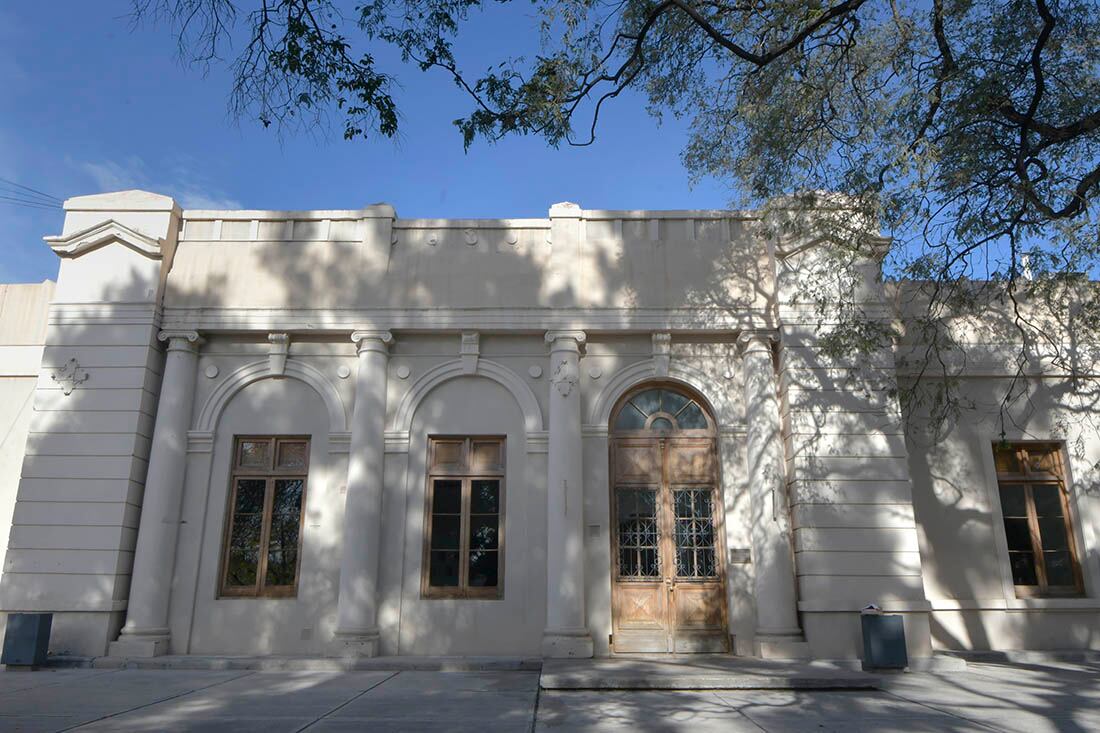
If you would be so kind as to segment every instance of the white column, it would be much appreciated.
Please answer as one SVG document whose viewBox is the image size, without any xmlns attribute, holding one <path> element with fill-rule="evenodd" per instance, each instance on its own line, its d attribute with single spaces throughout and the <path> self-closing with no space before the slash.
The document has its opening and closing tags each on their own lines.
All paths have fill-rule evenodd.
<svg viewBox="0 0 1100 733">
<path fill-rule="evenodd" d="M 383 486 L 385 413 L 386 409 L 388 346 L 394 339 L 389 331 L 356 331 L 350 336 L 357 345 L 358 367 L 352 422 L 346 493 L 337 623 L 335 638 L 341 653 L 356 656 L 374 656 L 378 653 L 379 637 L 377 622 L 382 500 Z"/>
<path fill-rule="evenodd" d="M 162 331 L 157 338 L 167 342 L 167 352 L 154 430 L 134 558 L 126 622 L 118 641 L 112 642 L 109 652 L 112 656 L 154 656 L 168 652 L 169 638 L 168 621 L 170 594 L 183 493 L 188 429 L 192 410 L 200 337 L 196 331 Z"/>
<path fill-rule="evenodd" d="M 744 332 L 740 337 L 744 383 L 744 399 L 747 430 L 747 464 L 752 512 L 752 537 L 757 618 L 757 643 L 782 640 L 801 641 L 801 631 L 798 621 L 794 563 L 777 387 L 773 356 L 774 334 L 769 332 Z"/>
<path fill-rule="evenodd" d="M 543 655 L 549 657 L 592 657 L 593 643 L 585 622 L 584 584 L 583 491 L 581 415 L 579 380 L 579 352 L 587 337 L 582 331 L 549 331 L 544 338 L 551 344 L 547 513 L 547 620 L 543 638 Z"/>
</svg>

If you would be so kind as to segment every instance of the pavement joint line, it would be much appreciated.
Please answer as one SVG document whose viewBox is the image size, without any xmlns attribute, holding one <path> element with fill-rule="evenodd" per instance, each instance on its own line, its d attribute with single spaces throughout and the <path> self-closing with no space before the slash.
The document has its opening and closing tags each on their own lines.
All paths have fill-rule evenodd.
<svg viewBox="0 0 1100 733">
<path fill-rule="evenodd" d="M 883 688 L 881 691 L 896 698 L 949 716 L 961 721 L 977 725 L 1000 733 L 1004 733 L 1004 729 L 968 717 L 937 706 L 907 697 L 887 688 Z"/>
<path fill-rule="evenodd" d="M 296 730 L 295 733 L 300 733 L 315 725 L 326 718 L 373 690 L 402 673 L 400 670 L 393 672 L 388 676 L 363 690 L 357 694 L 346 700 L 304 726 Z"/>
<path fill-rule="evenodd" d="M 34 685 L 0 692 L 0 696 L 23 692 L 34 689 L 40 689 L 59 685 L 71 680 L 71 678 L 64 678 L 56 681 L 38 685 Z M 122 670 L 119 669 L 111 669 L 107 670 L 88 670 L 87 679 L 90 679 L 108 674 L 112 674 Z M 42 670 L 36 670 L 31 672 L 16 672 L 13 674 L 26 674 L 33 675 Z M 86 680 L 79 680 L 80 684 Z"/>
<path fill-rule="evenodd" d="M 763 727 L 760 723 L 750 717 L 744 712 L 735 706 L 729 701 L 722 697 L 716 689 L 709 692 L 720 704 L 728 708 L 742 718 L 743 718 L 764 733 L 768 733 L 767 729 Z"/>
<path fill-rule="evenodd" d="M 124 710 L 108 714 L 94 719 L 81 722 L 65 728 L 60 729 L 55 733 L 63 733 L 99 722 L 175 699 L 181 698 L 199 691 L 206 690 L 256 673 L 253 671 L 245 671 L 244 673 L 231 678 L 188 690 Z M 118 672 L 125 671 L 119 668 Z"/>
<path fill-rule="evenodd" d="M 537 728 L 538 716 L 538 711 L 541 698 L 541 672 L 540 677 L 536 682 L 535 687 L 535 696 L 531 721 L 529 728 L 529 733 L 535 733 Z"/>
</svg>

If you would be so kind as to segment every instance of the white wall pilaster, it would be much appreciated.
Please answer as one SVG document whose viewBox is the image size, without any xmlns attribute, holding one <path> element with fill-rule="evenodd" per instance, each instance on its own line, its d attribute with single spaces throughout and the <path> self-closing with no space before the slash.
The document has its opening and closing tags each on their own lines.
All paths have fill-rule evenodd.
<svg viewBox="0 0 1100 733">
<path fill-rule="evenodd" d="M 773 344 L 777 338 L 772 332 L 744 332 L 738 340 L 742 350 L 745 415 L 747 427 L 747 468 L 752 510 L 752 535 L 757 623 L 757 647 L 771 640 L 801 641 L 802 633 L 798 623 L 796 588 L 789 508 L 788 502 L 776 374 L 773 359 Z"/>
<path fill-rule="evenodd" d="M 355 331 L 350 337 L 357 344 L 358 364 L 355 401 L 353 409 L 343 532 L 343 542 L 335 639 L 341 653 L 360 656 L 375 656 L 380 648 L 377 620 L 384 457 L 388 348 L 393 339 L 390 331 Z"/>
<path fill-rule="evenodd" d="M 169 641 L 168 614 L 184 483 L 188 429 L 194 397 L 198 347 L 202 341 L 196 331 L 161 331 L 158 339 L 167 342 L 167 353 L 153 436 L 134 559 L 126 623 L 118 640 L 110 644 L 111 656 L 156 656 L 167 652 Z"/>
<path fill-rule="evenodd" d="M 582 441 L 579 366 L 580 349 L 586 339 L 584 331 L 549 331 L 545 337 L 551 350 L 550 373 L 548 481 L 547 504 L 548 545 L 547 552 L 547 617 L 542 646 L 544 657 L 592 657 L 593 642 L 585 623 L 584 566 Z"/>
</svg>

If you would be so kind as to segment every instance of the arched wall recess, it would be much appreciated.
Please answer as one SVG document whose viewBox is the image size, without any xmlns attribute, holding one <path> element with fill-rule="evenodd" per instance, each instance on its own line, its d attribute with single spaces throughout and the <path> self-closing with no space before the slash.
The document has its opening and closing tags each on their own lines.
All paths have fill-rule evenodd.
<svg viewBox="0 0 1100 733">
<path fill-rule="evenodd" d="M 402 397 L 394 414 L 393 423 L 389 430 L 395 433 L 409 433 L 413 417 L 418 406 L 435 387 L 454 378 L 472 375 L 464 369 L 462 360 L 457 359 L 436 366 L 419 377 Z M 500 384 L 512 394 L 523 413 L 526 433 L 529 435 L 543 431 L 543 417 L 536 396 L 527 383 L 511 370 L 499 364 L 482 358 L 478 360 L 474 375 L 486 377 Z"/>
<path fill-rule="evenodd" d="M 252 362 L 237 369 L 228 375 L 214 390 L 208 397 L 199 414 L 194 431 L 213 432 L 223 410 L 233 396 L 248 385 L 263 379 L 271 377 L 269 361 L 266 357 L 261 361 Z M 286 363 L 284 376 L 297 379 L 312 387 L 324 401 L 329 415 L 330 433 L 346 433 L 348 429 L 346 412 L 343 402 L 335 388 L 323 373 L 308 364 L 294 360 L 290 360 Z"/>
</svg>

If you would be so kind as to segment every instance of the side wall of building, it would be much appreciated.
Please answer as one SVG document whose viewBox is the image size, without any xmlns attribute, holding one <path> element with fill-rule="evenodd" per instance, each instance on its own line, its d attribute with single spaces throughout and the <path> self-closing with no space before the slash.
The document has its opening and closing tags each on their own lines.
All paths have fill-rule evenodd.
<svg viewBox="0 0 1100 733">
<path fill-rule="evenodd" d="M 6 554 L 26 445 L 30 428 L 33 400 L 45 338 L 47 310 L 54 291 L 54 282 L 48 280 L 38 284 L 17 284 L 0 285 L 0 534 L 5 538 L 0 554 L 0 568 L 7 569 Z"/>
</svg>

